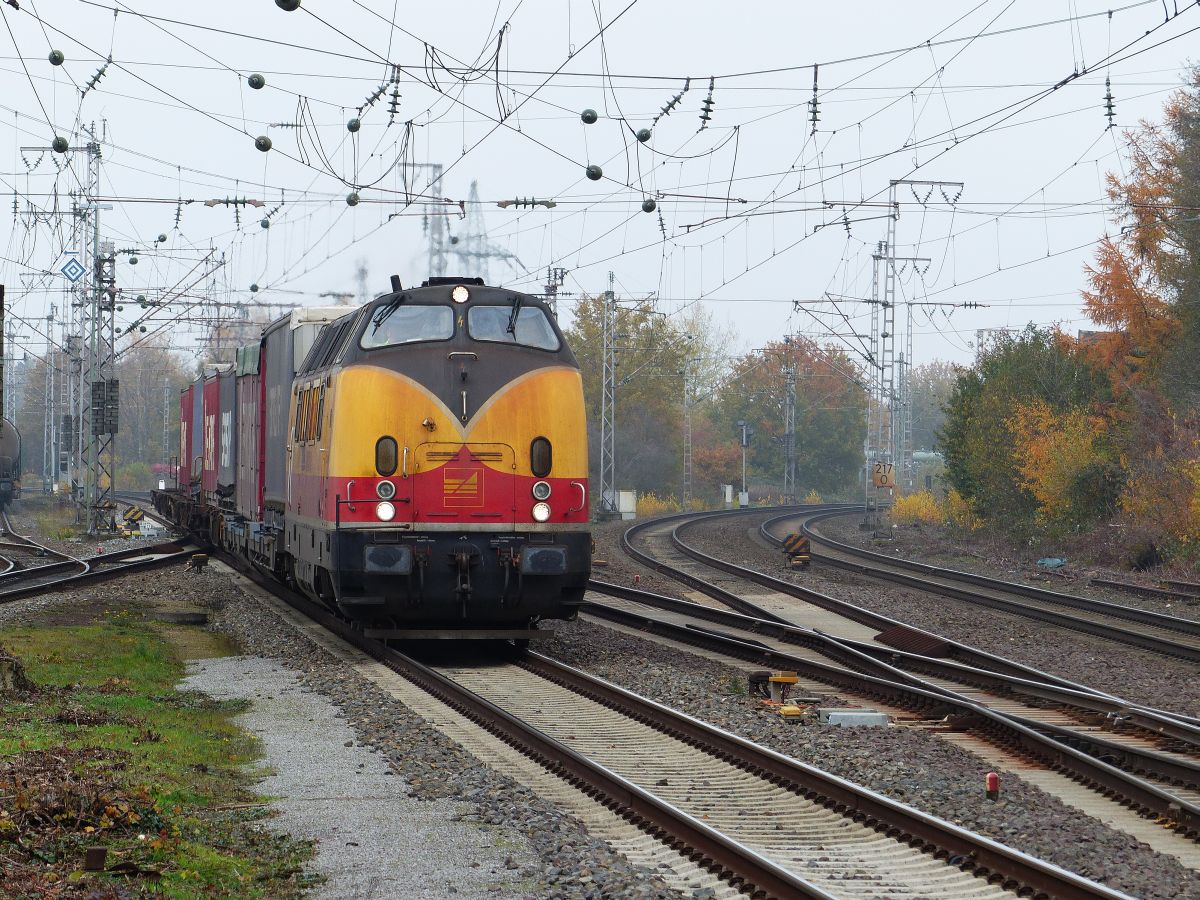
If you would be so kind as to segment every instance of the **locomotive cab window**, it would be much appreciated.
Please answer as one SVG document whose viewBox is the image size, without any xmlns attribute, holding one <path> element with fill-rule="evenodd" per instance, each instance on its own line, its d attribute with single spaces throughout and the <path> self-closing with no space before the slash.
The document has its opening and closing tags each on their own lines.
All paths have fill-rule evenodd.
<svg viewBox="0 0 1200 900">
<path fill-rule="evenodd" d="M 446 340 L 454 336 L 454 311 L 447 306 L 401 305 L 388 310 L 385 306 L 369 321 L 360 341 L 362 349 L 373 349 L 414 342 Z"/>
<path fill-rule="evenodd" d="M 557 351 L 560 347 L 560 341 L 551 323 L 542 309 L 535 306 L 522 306 L 517 309 L 507 306 L 476 306 L 468 310 L 467 321 L 469 334 L 474 340 L 512 343 L 548 351 Z"/>
</svg>

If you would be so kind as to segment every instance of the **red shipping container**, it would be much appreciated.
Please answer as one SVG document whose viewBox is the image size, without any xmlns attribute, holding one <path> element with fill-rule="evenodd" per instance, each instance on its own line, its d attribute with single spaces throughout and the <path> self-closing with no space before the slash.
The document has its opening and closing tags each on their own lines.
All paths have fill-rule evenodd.
<svg viewBox="0 0 1200 900">
<path fill-rule="evenodd" d="M 192 441 L 191 424 L 193 420 L 193 385 L 189 384 L 180 394 L 180 410 L 179 451 L 178 468 L 176 474 L 176 483 L 179 488 L 187 485 L 192 455 Z"/>
<path fill-rule="evenodd" d="M 203 418 L 201 488 L 203 496 L 211 496 L 215 494 L 217 486 L 217 441 L 220 406 L 220 389 L 219 376 L 214 374 L 204 379 L 202 395 L 203 409 Z"/>
<path fill-rule="evenodd" d="M 237 413 L 236 417 L 238 450 L 237 461 L 236 502 L 238 514 L 250 521 L 262 521 L 263 473 L 261 436 L 264 428 L 263 383 L 261 375 L 260 346 L 252 345 L 238 350 L 237 385 Z"/>
</svg>

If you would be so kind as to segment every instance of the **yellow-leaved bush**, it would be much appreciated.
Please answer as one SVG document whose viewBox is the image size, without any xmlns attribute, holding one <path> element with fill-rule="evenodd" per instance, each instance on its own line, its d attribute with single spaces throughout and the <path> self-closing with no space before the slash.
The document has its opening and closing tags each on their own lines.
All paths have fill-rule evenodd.
<svg viewBox="0 0 1200 900">
<path fill-rule="evenodd" d="M 638 518 L 644 518 L 673 513 L 681 512 L 681 503 L 672 495 L 660 496 L 653 492 L 638 495 L 636 509 Z"/>
<path fill-rule="evenodd" d="M 944 513 L 946 522 L 950 525 L 967 532 L 974 532 L 983 527 L 983 521 L 975 511 L 970 501 L 965 498 L 955 489 L 950 489 L 946 496 Z"/>
<path fill-rule="evenodd" d="M 892 519 L 895 524 L 903 525 L 924 524 L 939 524 L 945 519 L 940 503 L 927 490 L 899 497 L 895 500 L 892 509 Z"/>
</svg>

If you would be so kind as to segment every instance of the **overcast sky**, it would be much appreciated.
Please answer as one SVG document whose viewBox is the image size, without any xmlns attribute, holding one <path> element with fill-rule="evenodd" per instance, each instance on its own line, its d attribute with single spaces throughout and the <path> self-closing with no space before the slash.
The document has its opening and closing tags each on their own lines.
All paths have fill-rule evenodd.
<svg viewBox="0 0 1200 900">
<path fill-rule="evenodd" d="M 611 270 L 621 297 L 654 297 L 668 314 L 699 301 L 738 330 L 734 354 L 795 331 L 861 348 L 853 333 L 867 333 L 873 254 L 886 235 L 890 179 L 944 180 L 953 186 L 897 186 L 896 254 L 929 260 L 899 266 L 898 300 L 914 302 L 915 360 L 971 360 L 976 329 L 1059 322 L 1071 331 L 1087 326 L 1078 297 L 1095 241 L 1115 225 L 1102 179 L 1123 166 L 1121 129 L 1157 118 L 1197 47 L 1200 9 L 1158 0 L 1115 7 L 1093 2 L 871 3 L 691 3 L 534 0 L 400 4 L 394 0 L 306 0 L 290 14 L 268 0 L 174 4 L 97 0 L 19 0 L 21 11 L 0 5 L 0 187 L 9 197 L 0 230 L 0 276 L 16 314 L 44 329 L 48 303 L 62 304 L 70 220 L 51 213 L 68 209 L 84 155 L 40 153 L 58 135 L 81 147 L 85 124 L 102 136 L 102 234 L 124 250 L 117 279 L 125 294 L 183 299 L 146 323 L 159 346 L 155 325 L 190 315 L 185 304 L 205 295 L 225 303 L 328 303 L 322 292 L 358 291 L 356 269 L 367 266 L 370 294 L 384 291 L 393 272 L 409 285 L 426 277 L 429 217 L 437 216 L 462 247 L 473 225 L 460 208 L 476 180 L 491 246 L 512 258 L 488 260 L 490 281 L 540 292 L 548 265 L 568 269 L 565 293 L 601 292 Z M 184 351 L 196 344 L 196 326 L 179 325 L 165 339 Z M 497 208 L 497 200 L 552 200 L 555 207 Z M 233 208 L 204 200 L 262 200 L 264 207 Z M 1115 99 L 1115 129 L 1105 114 L 1105 78 Z M 46 342 L 26 327 L 24 345 L 39 352 Z M 113 60 L 97 84 L 80 96 L 110 53 Z M 701 107 L 711 92 L 712 116 L 702 130 Z M 588 163 L 604 169 L 598 182 L 584 177 Z M 67 57 L 61 68 L 47 61 L 53 48 Z M 434 193 L 430 163 L 445 169 Z M 246 84 L 253 72 L 267 81 L 260 91 Z M 584 108 L 598 112 L 595 125 L 580 121 Z M 269 136 L 273 150 L 255 149 L 258 135 Z M 819 116 L 813 130 L 814 62 Z M 383 96 L 358 113 L 380 86 Z M 634 133 L 652 127 L 645 145 Z"/>
</svg>

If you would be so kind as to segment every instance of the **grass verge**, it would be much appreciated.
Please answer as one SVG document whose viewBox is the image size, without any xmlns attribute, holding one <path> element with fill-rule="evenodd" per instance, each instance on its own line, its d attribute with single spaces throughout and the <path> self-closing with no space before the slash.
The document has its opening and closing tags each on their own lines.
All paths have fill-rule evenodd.
<svg viewBox="0 0 1200 900">
<path fill-rule="evenodd" d="M 0 634 L 0 645 L 23 662 L 35 691 L 0 697 L 0 896 L 17 898 L 67 896 L 265 897 L 296 896 L 305 886 L 302 863 L 312 855 L 311 845 L 267 833 L 260 824 L 269 812 L 253 789 L 254 772 L 247 766 L 259 756 L 256 741 L 231 721 L 245 706 L 175 689 L 184 671 L 180 643 L 125 612 L 89 624 L 11 629 Z M 85 871 L 85 853 L 94 847 L 106 850 L 102 871 Z"/>
</svg>

